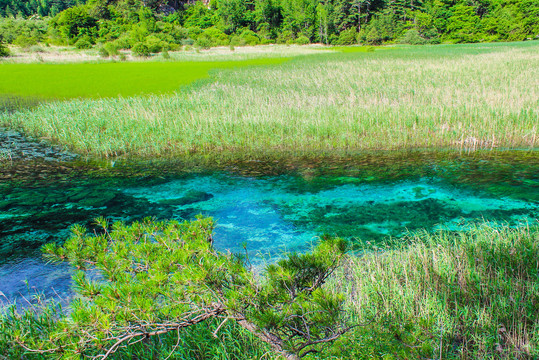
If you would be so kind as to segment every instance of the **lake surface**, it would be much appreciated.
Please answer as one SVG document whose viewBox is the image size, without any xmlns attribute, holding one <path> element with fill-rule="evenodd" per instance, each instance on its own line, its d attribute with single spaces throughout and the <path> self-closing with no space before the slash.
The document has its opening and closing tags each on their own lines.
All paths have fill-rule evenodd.
<svg viewBox="0 0 539 360">
<path fill-rule="evenodd" d="M 224 251 L 241 252 L 245 243 L 252 261 L 260 263 L 285 251 L 305 251 L 322 233 L 347 237 L 357 249 L 366 241 L 374 242 L 419 230 L 463 230 L 476 223 L 486 221 L 514 226 L 537 223 L 539 216 L 539 153 L 523 151 L 494 152 L 467 154 L 450 153 L 396 152 L 282 157 L 264 156 L 247 156 L 240 160 L 197 158 L 156 163 L 88 162 L 61 157 L 5 159 L 0 164 L 0 298 L 25 302 L 36 291 L 52 296 L 66 297 L 69 292 L 70 271 L 68 266 L 44 264 L 38 251 L 42 244 L 53 241 L 62 242 L 69 236 L 69 227 L 76 222 L 92 228 L 94 219 L 100 216 L 113 220 L 132 221 L 146 217 L 184 219 L 193 219 L 198 213 L 214 217 L 217 222 L 214 239 L 217 248 Z"/>
</svg>

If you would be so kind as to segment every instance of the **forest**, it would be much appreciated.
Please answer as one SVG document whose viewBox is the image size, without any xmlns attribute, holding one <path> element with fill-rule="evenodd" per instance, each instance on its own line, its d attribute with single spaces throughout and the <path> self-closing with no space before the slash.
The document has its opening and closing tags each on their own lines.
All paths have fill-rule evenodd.
<svg viewBox="0 0 539 360">
<path fill-rule="evenodd" d="M 399 43 L 412 44 L 465 43 L 503 41 L 518 41 L 536 39 L 539 34 L 539 0 L 288 0 L 214 0 L 202 2 L 183 2 L 176 0 L 72 0 L 68 1 L 48 0 L 0 0 L 0 36 L 5 43 L 27 47 L 40 43 L 59 45 L 73 45 L 80 49 L 89 48 L 97 44 L 113 55 L 120 49 L 132 49 L 135 54 L 144 55 L 193 45 L 202 48 L 218 46 L 237 46 L 275 43 L 284 44 L 298 44 L 319 43 L 335 45 Z"/>
</svg>

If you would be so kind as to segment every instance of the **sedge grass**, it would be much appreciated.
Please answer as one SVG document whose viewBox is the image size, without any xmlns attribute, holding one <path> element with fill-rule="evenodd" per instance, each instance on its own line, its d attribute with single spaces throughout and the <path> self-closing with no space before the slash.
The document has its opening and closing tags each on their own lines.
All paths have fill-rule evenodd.
<svg viewBox="0 0 539 360">
<path fill-rule="evenodd" d="M 0 125 L 22 128 L 31 135 L 44 137 L 68 146 L 81 153 L 104 157 L 125 154 L 132 157 L 150 157 L 198 152 L 207 153 L 227 151 L 256 152 L 269 150 L 296 151 L 436 148 L 479 149 L 506 148 L 535 148 L 539 139 L 539 42 L 521 43 L 456 45 L 393 48 L 387 51 L 322 52 L 300 57 L 276 66 L 252 67 L 215 72 L 211 80 L 196 83 L 173 94 L 90 100 L 77 100 L 44 104 L 33 110 L 0 116 Z"/>
<path fill-rule="evenodd" d="M 355 322 L 366 324 L 345 337 L 328 352 L 342 358 L 375 358 L 488 359 L 537 359 L 539 355 L 539 241 L 539 228 L 501 228 L 484 225 L 467 232 L 455 233 L 421 234 L 402 239 L 386 248 L 370 249 L 362 256 L 350 258 L 331 285 L 335 290 L 346 293 L 350 313 L 355 314 Z"/>
</svg>

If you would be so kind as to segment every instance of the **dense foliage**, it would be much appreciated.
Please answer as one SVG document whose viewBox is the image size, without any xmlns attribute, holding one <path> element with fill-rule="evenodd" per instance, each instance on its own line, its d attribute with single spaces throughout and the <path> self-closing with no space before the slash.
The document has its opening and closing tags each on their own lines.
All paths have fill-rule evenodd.
<svg viewBox="0 0 539 360">
<path fill-rule="evenodd" d="M 378 319 L 366 327 L 359 327 L 335 345 L 341 358 L 358 359 L 378 359 L 387 357 L 393 359 L 539 359 L 539 262 L 539 227 L 508 228 L 492 227 L 486 224 L 466 232 L 442 232 L 435 234 L 424 233 L 376 247 L 362 257 L 350 257 L 350 261 L 342 270 L 333 285 L 336 290 L 347 294 L 350 311 L 356 310 L 360 321 L 369 320 L 375 313 Z"/>
<path fill-rule="evenodd" d="M 75 359 L 95 356 L 104 359 L 130 345 L 149 338 L 174 333 L 181 337 L 184 329 L 214 319 L 234 322 L 257 336 L 286 358 L 294 359 L 319 349 L 320 345 L 331 342 L 349 330 L 343 312 L 343 297 L 321 287 L 339 264 L 346 247 L 343 240 L 334 238 L 325 239 L 310 253 L 301 255 L 293 254 L 268 267 L 260 280 L 245 264 L 244 259 L 233 255 L 220 253 L 213 248 L 213 221 L 207 218 L 199 218 L 191 222 L 156 222 L 149 220 L 134 223 L 129 226 L 119 222 L 110 227 L 104 219 L 97 222 L 102 227 L 100 235 L 86 233 L 85 229 L 79 226 L 73 227 L 73 236 L 61 247 L 51 244 L 44 247 L 45 254 L 51 261 L 67 261 L 78 270 L 73 277 L 75 297 L 71 302 L 69 315 L 54 318 L 54 308 L 48 308 L 36 317 L 18 313 L 13 309 L 7 315 L 0 318 L 0 354 L 12 357 L 23 351 L 45 354 L 50 358 Z M 37 327 L 28 325 L 40 318 L 47 324 Z M 214 332 L 216 337 L 220 326 Z"/>
<path fill-rule="evenodd" d="M 41 41 L 74 45 L 80 48 L 87 48 L 99 43 L 107 43 L 106 52 L 113 54 L 119 49 L 134 48 L 140 56 L 193 44 L 203 48 L 224 45 L 252 45 L 270 43 L 292 43 L 303 44 L 314 42 L 337 45 L 346 45 L 358 43 L 380 44 L 386 42 L 397 42 L 413 44 L 448 42 L 512 41 L 536 38 L 539 34 L 539 0 L 488 0 L 476 1 L 454 0 L 275 0 L 213 0 L 208 3 L 199 2 L 123 0 L 99 0 L 60 2 L 49 0 L 32 0 L 25 2 L 0 0 L 0 15 L 10 19 L 17 15 L 17 21 L 4 19 L 0 23 L 0 31 L 11 44 L 20 35 L 19 43 Z M 52 15 L 47 32 L 44 26 L 21 20 L 31 14 Z M 59 3 L 68 8 L 58 13 Z"/>
<path fill-rule="evenodd" d="M 0 41 L 0 57 L 5 57 L 9 56 L 10 53 L 8 48 Z"/>
<path fill-rule="evenodd" d="M 87 0 L 0 0 L 0 16 L 7 17 L 25 17 L 34 15 L 45 16 L 55 16 L 60 12 L 68 8 L 85 3 Z"/>
</svg>

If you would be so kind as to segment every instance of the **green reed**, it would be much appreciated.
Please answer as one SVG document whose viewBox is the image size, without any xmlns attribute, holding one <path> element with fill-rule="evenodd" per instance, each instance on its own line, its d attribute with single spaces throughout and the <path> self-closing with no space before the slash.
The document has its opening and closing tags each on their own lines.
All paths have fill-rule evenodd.
<svg viewBox="0 0 539 360">
<path fill-rule="evenodd" d="M 348 293 L 349 311 L 355 315 L 355 322 L 364 324 L 327 352 L 347 358 L 376 358 L 393 359 L 397 358 L 466 359 L 536 359 L 539 355 L 539 262 L 539 227 L 515 229 L 490 227 L 485 225 L 464 233 L 418 234 L 378 248 L 370 247 L 363 256 L 351 257 L 347 265 L 343 267 L 332 285 L 335 290 Z"/>
<path fill-rule="evenodd" d="M 394 48 L 383 51 L 330 52 L 319 51 L 314 55 L 300 56 L 284 64 L 217 71 L 210 80 L 195 83 L 174 94 L 45 103 L 35 110 L 0 116 L 0 124 L 22 128 L 30 134 L 45 137 L 69 146 L 78 152 L 105 157 L 121 155 L 139 157 L 232 151 L 295 150 L 449 148 L 467 150 L 502 148 L 535 148 L 538 142 L 539 88 L 535 80 L 539 77 L 539 42 L 524 43 L 451 45 Z"/>
</svg>

